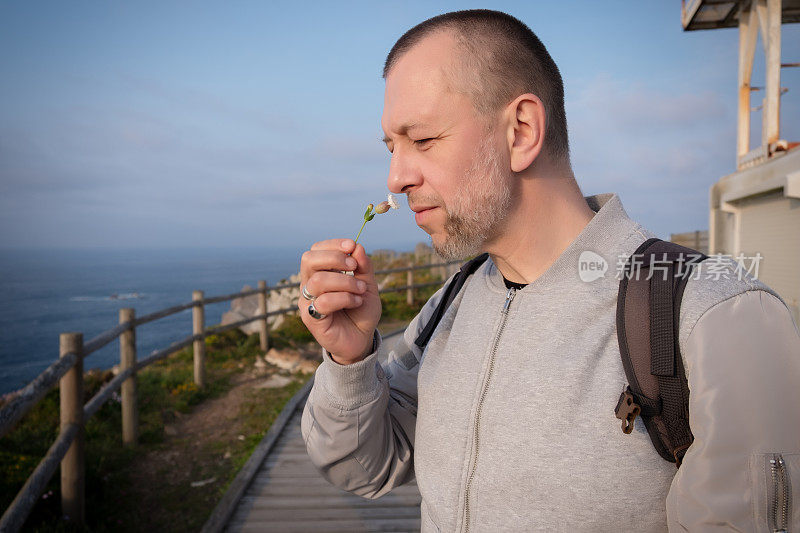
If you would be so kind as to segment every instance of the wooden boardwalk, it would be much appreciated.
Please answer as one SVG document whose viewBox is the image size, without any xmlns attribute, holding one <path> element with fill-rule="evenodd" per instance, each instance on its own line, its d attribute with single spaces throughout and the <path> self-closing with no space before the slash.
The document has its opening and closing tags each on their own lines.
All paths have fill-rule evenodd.
<svg viewBox="0 0 800 533">
<path fill-rule="evenodd" d="M 305 399 L 298 403 L 275 443 L 254 474 L 242 496 L 231 513 L 223 530 L 230 532 L 265 531 L 286 532 L 325 532 L 420 531 L 420 496 L 415 482 L 398 488 L 376 500 L 368 500 L 340 490 L 323 479 L 310 461 L 300 432 L 300 422 Z"/>
<path fill-rule="evenodd" d="M 369 500 L 340 490 L 323 479 L 309 460 L 300 431 L 301 408 L 297 410 L 240 501 L 226 529 L 230 532 L 267 531 L 305 532 L 420 531 L 420 496 L 415 483 L 403 486 L 376 500 Z"/>
</svg>

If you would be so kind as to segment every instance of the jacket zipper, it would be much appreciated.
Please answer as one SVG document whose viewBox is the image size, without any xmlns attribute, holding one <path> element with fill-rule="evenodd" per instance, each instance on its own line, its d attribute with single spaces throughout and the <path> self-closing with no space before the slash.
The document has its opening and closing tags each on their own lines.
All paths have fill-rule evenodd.
<svg viewBox="0 0 800 533">
<path fill-rule="evenodd" d="M 517 290 L 513 287 L 508 289 L 505 301 L 502 310 L 502 319 L 497 334 L 495 338 L 490 356 L 489 367 L 478 404 L 474 429 L 474 457 L 468 478 L 465 488 L 464 511 L 464 529 L 465 533 L 469 532 L 469 522 L 470 516 L 469 497 L 472 481 L 474 476 L 478 458 L 479 448 L 479 430 L 482 407 L 492 375 L 497 348 L 507 320 L 509 307 Z"/>
<path fill-rule="evenodd" d="M 791 489 L 789 476 L 782 455 L 775 453 L 769 461 L 773 486 L 772 497 L 770 503 L 769 515 L 771 528 L 773 532 L 786 532 L 788 526 L 789 514 L 791 506 Z"/>
</svg>

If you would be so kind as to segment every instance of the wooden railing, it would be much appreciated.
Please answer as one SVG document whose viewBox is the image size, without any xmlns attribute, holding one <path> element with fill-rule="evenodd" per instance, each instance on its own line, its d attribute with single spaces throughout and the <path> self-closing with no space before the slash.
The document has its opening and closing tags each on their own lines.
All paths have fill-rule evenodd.
<svg viewBox="0 0 800 533">
<path fill-rule="evenodd" d="M 191 302 L 164 309 L 136 318 L 134 308 L 119 309 L 119 325 L 102 333 L 85 343 L 81 332 L 60 333 L 60 357 L 25 387 L 6 396 L 9 400 L 0 409 L 0 439 L 58 383 L 60 391 L 60 431 L 56 439 L 0 519 L 0 532 L 19 530 L 56 470 L 61 465 L 61 495 L 63 512 L 72 522 L 83 525 L 85 516 L 85 453 L 84 442 L 85 424 L 114 393 L 121 389 L 122 441 L 125 446 L 136 445 L 138 428 L 136 373 L 146 367 L 189 345 L 193 344 L 194 381 L 200 388 L 206 384 L 205 363 L 205 338 L 259 320 L 260 349 L 265 352 L 269 349 L 268 317 L 297 312 L 297 307 L 267 311 L 267 296 L 268 292 L 299 287 L 298 283 L 269 287 L 262 279 L 256 289 L 207 298 L 202 291 L 193 291 Z M 191 308 L 193 316 L 193 333 L 137 362 L 136 352 L 136 327 L 180 312 Z M 120 372 L 107 383 L 83 406 L 83 364 L 85 357 L 120 338 Z M 407 272 L 406 286 L 382 289 L 380 293 L 405 291 L 408 305 L 414 304 L 414 290 L 443 284 L 448 269 L 459 262 L 433 263 L 376 271 L 376 275 Z M 256 315 L 228 324 L 205 328 L 205 305 L 247 297 L 258 294 L 258 311 Z M 431 282 L 414 284 L 414 274 L 416 270 L 439 268 L 442 279 Z"/>
</svg>

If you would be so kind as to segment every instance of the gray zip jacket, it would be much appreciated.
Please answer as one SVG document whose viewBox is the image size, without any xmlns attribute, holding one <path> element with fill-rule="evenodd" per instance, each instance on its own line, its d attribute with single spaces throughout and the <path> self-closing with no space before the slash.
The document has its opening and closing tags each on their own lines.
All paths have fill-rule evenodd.
<svg viewBox="0 0 800 533">
<path fill-rule="evenodd" d="M 378 498 L 415 477 L 421 494 L 421 531 L 675 531 L 800 529 L 800 334 L 785 303 L 768 287 L 737 269 L 735 260 L 711 256 L 687 284 L 680 313 L 679 342 L 690 388 L 690 424 L 695 439 L 679 469 L 658 456 L 640 419 L 631 435 L 624 435 L 613 410 L 626 382 L 616 338 L 617 267 L 645 240 L 654 235 L 628 217 L 615 193 L 586 197 L 596 216 L 544 274 L 519 291 L 507 290 L 496 266 L 488 259 L 468 281 L 443 318 L 423 352 L 413 343 L 439 301 L 441 290 L 429 299 L 383 367 L 374 353 L 354 365 L 337 365 L 325 351 L 303 414 L 301 428 L 311 460 L 330 483 L 366 498 Z M 603 257 L 609 269 L 594 281 L 580 281 L 577 258 L 587 249 Z M 381 340 L 376 331 L 375 353 Z"/>
</svg>

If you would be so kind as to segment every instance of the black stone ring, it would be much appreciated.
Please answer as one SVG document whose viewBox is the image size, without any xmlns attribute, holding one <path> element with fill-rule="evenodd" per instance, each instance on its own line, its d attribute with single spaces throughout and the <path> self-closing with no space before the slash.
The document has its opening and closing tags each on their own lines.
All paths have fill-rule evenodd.
<svg viewBox="0 0 800 533">
<path fill-rule="evenodd" d="M 327 315 L 319 313 L 315 308 L 313 301 L 308 307 L 308 312 L 311 317 L 315 319 L 322 319 L 326 317 Z"/>
</svg>

